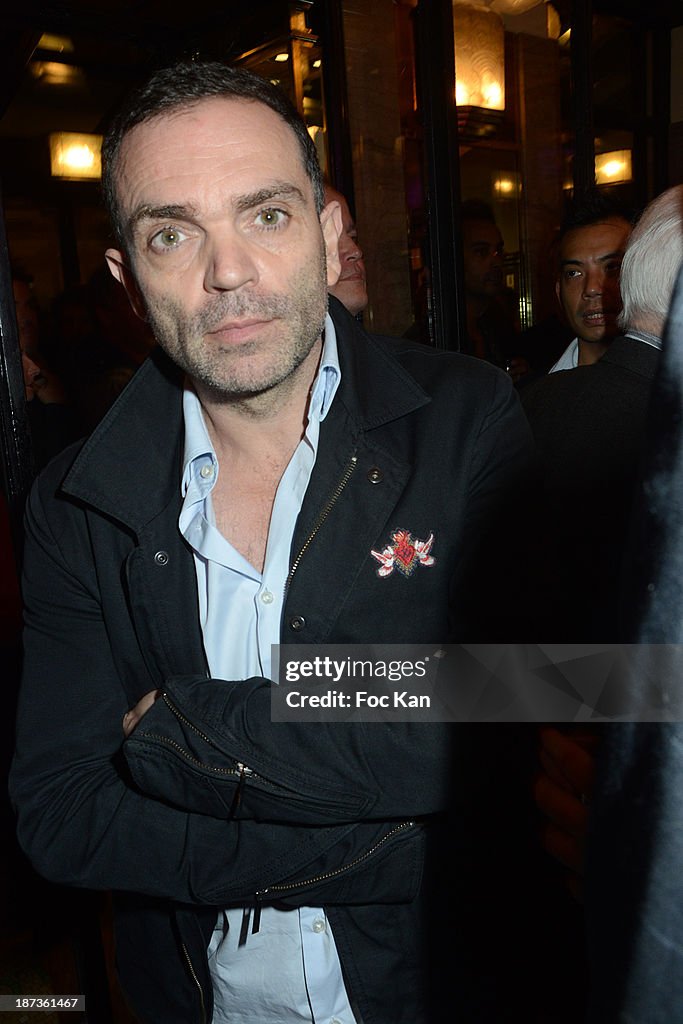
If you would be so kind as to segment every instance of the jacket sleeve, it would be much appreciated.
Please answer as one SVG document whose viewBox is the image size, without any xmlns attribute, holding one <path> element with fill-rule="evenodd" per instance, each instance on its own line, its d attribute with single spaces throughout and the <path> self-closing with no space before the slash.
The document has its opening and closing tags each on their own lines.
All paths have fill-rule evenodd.
<svg viewBox="0 0 683 1024">
<path fill-rule="evenodd" d="M 127 762 L 136 783 L 146 792 L 180 806 L 227 818 L 321 824 L 427 816 L 448 809 L 454 777 L 453 727 L 447 723 L 273 722 L 271 714 L 271 683 L 259 678 L 237 682 L 199 678 L 174 678 L 124 745 Z"/>
<path fill-rule="evenodd" d="M 292 825 L 236 821 L 181 809 L 143 793 L 133 782 L 122 754 L 122 717 L 129 704 L 113 656 L 81 510 L 57 508 L 50 486 L 40 479 L 31 496 L 28 510 L 24 573 L 25 615 L 25 664 L 19 703 L 15 756 L 10 777 L 11 795 L 17 811 L 19 841 L 38 871 L 50 880 L 66 885 L 126 890 L 188 903 L 218 905 L 241 904 L 274 884 L 330 876 L 330 885 L 318 884 L 319 899 L 372 901 L 373 875 L 364 869 L 364 858 L 371 849 L 385 857 L 406 843 L 403 835 L 384 843 L 396 823 L 367 822 L 313 829 Z M 78 535 L 82 556 L 75 567 L 73 534 Z M 409 898 L 398 886 L 386 898 Z M 343 876 L 343 890 L 331 880 Z"/>
</svg>

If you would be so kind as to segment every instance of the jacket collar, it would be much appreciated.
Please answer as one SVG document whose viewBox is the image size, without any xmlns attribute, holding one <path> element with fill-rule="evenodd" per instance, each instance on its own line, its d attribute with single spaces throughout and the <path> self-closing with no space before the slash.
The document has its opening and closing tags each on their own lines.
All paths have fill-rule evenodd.
<svg viewBox="0 0 683 1024">
<path fill-rule="evenodd" d="M 139 531 L 173 501 L 179 500 L 183 435 L 182 418 L 182 372 L 158 348 L 143 365 L 80 451 L 62 485 L 64 492 Z M 332 296 L 329 309 L 336 328 L 342 379 L 333 404 L 341 403 L 358 432 L 368 431 L 399 418 L 428 403 L 430 398 L 389 351 L 388 343 L 367 333 Z"/>
</svg>

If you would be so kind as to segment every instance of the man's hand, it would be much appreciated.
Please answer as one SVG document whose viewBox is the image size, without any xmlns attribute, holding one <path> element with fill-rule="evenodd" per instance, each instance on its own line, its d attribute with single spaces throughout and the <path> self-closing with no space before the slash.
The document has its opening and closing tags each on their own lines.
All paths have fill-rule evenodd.
<svg viewBox="0 0 683 1024">
<path fill-rule="evenodd" d="M 541 748 L 540 757 L 542 770 L 534 785 L 534 795 L 537 806 L 547 820 L 542 833 L 542 842 L 546 851 L 570 871 L 568 885 L 575 895 L 580 896 L 588 816 L 587 805 L 593 788 L 595 772 L 594 750 L 599 738 L 593 734 L 581 732 L 578 726 L 574 734 L 565 734 L 553 727 L 543 727 L 540 731 Z"/>
<path fill-rule="evenodd" d="M 135 706 L 124 715 L 123 720 L 123 729 L 126 739 L 130 736 L 144 715 L 153 704 L 160 694 L 162 690 L 156 689 L 145 694 Z"/>
</svg>

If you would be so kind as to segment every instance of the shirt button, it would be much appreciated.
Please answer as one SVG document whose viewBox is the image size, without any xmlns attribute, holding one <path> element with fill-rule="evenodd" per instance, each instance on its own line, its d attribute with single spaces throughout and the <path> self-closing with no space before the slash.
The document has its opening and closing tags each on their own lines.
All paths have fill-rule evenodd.
<svg viewBox="0 0 683 1024">
<path fill-rule="evenodd" d="M 168 553 L 162 550 L 159 551 L 154 554 L 154 562 L 160 566 L 164 566 L 168 564 L 169 558 Z"/>
<path fill-rule="evenodd" d="M 368 481 L 372 484 L 377 484 L 383 480 L 384 476 L 382 470 L 378 467 L 374 466 L 368 471 L 367 476 Z"/>
<path fill-rule="evenodd" d="M 204 464 L 200 470 L 200 476 L 205 479 L 206 479 L 214 475 L 214 468 L 212 464 Z"/>
<path fill-rule="evenodd" d="M 312 928 L 315 933 L 322 933 L 325 929 L 325 920 L 318 918 L 313 923 Z"/>
<path fill-rule="evenodd" d="M 290 628 L 295 631 L 300 631 L 305 625 L 305 617 L 298 615 L 300 616 L 295 616 L 290 619 L 289 624 Z"/>
<path fill-rule="evenodd" d="M 342 1024 L 342 1021 L 338 1018 L 335 1017 L 331 1019 L 330 1024 Z"/>
<path fill-rule="evenodd" d="M 272 593 L 268 590 L 264 590 L 260 595 L 262 603 L 269 605 L 273 603 L 274 597 Z"/>
</svg>

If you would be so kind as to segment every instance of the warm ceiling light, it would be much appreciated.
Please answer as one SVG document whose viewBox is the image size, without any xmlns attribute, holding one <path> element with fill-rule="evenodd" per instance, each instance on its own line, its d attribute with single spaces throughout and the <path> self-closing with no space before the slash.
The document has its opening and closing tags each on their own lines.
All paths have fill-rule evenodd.
<svg viewBox="0 0 683 1024">
<path fill-rule="evenodd" d="M 631 150 L 619 150 L 595 155 L 595 176 L 597 185 L 605 185 L 626 183 L 632 181 L 632 157 Z"/>
<path fill-rule="evenodd" d="M 41 84 L 50 85 L 74 85 L 82 80 L 82 69 L 67 64 L 55 61 L 31 61 L 29 66 L 32 74 Z"/>
<path fill-rule="evenodd" d="M 100 153 L 102 141 L 102 136 L 93 134 L 59 132 L 50 134 L 51 170 L 52 176 L 74 180 L 87 179 L 99 179 L 101 175 L 101 160 Z"/>
<path fill-rule="evenodd" d="M 456 102 L 458 106 L 474 107 L 492 111 L 503 111 L 505 107 L 504 78 L 504 35 L 502 19 L 487 8 L 473 7 L 457 1 L 453 6 L 456 76 Z"/>
<path fill-rule="evenodd" d="M 322 63 L 321 59 L 317 59 L 313 61 L 313 65 L 312 65 L 314 69 L 320 68 Z"/>
<path fill-rule="evenodd" d="M 275 55 L 274 57 L 274 61 L 283 63 L 289 60 L 289 54 L 286 52 L 282 52 Z"/>
<path fill-rule="evenodd" d="M 514 189 L 514 182 L 508 178 L 502 178 L 500 179 L 496 179 L 494 183 L 494 191 L 501 195 L 510 195 Z"/>
<path fill-rule="evenodd" d="M 74 45 L 71 39 L 67 37 L 57 35 L 49 33 L 43 33 L 38 43 L 38 49 L 49 51 L 56 53 L 70 52 L 74 52 Z"/>
</svg>

